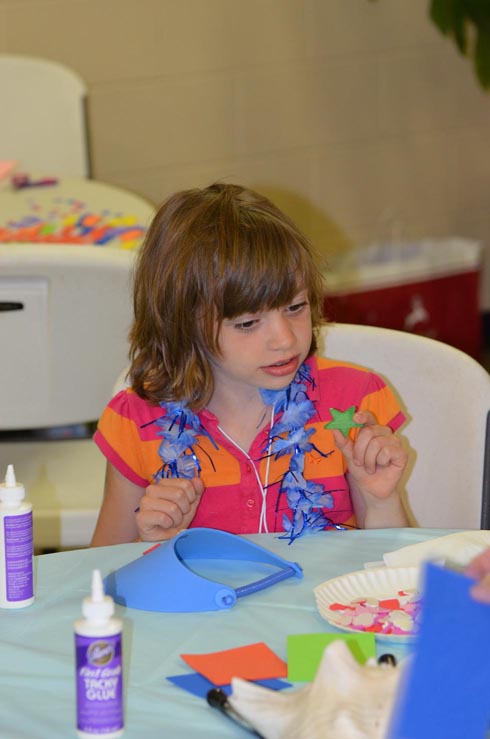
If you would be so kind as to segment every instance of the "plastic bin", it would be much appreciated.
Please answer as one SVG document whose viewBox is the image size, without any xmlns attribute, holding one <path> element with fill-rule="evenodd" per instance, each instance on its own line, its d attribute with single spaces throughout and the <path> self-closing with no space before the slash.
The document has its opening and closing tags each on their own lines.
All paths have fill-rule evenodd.
<svg viewBox="0 0 490 739">
<path fill-rule="evenodd" d="M 394 244 L 375 245 L 354 251 L 335 259 L 325 276 L 327 287 L 325 310 L 327 317 L 335 322 L 365 324 L 409 331 L 434 338 L 459 348 L 480 361 L 482 352 L 482 322 L 479 301 L 479 282 L 481 267 L 481 243 L 463 238 L 442 239 Z"/>
</svg>

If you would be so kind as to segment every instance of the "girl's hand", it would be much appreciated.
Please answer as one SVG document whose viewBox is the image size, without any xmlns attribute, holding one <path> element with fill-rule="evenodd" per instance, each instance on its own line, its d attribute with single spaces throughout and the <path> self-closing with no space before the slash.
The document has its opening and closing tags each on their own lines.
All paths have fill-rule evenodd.
<svg viewBox="0 0 490 739">
<path fill-rule="evenodd" d="M 354 442 L 349 437 L 345 438 L 339 430 L 333 430 L 335 443 L 346 458 L 349 476 L 349 484 L 358 522 L 365 526 L 393 526 L 406 525 L 407 521 L 396 489 L 408 461 L 408 455 L 399 438 L 386 426 L 378 425 L 372 413 L 368 411 L 360 411 L 353 415 L 355 422 L 365 424 L 359 431 Z"/>
<path fill-rule="evenodd" d="M 477 600 L 481 602 L 490 604 L 490 548 L 487 548 L 472 560 L 465 569 L 465 574 L 478 580 L 471 588 L 471 595 Z"/>
<path fill-rule="evenodd" d="M 204 484 L 200 478 L 196 477 L 192 479 L 180 478 L 164 478 L 157 483 L 148 486 L 140 502 L 139 510 L 136 515 L 136 522 L 140 539 L 144 541 L 159 541 L 169 539 L 188 527 L 195 515 L 204 489 Z"/>
</svg>

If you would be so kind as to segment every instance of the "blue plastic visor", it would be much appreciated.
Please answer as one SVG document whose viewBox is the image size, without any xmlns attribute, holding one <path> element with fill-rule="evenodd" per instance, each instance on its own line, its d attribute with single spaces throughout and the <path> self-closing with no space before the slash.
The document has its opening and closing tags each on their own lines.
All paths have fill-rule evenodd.
<svg viewBox="0 0 490 739">
<path fill-rule="evenodd" d="M 238 598 L 260 591 L 290 577 L 303 578 L 303 571 L 298 563 L 288 561 L 264 548 L 237 535 L 209 528 L 194 528 L 183 531 L 171 540 L 157 545 L 130 563 L 109 574 L 105 579 L 105 591 L 119 604 L 142 610 L 169 612 L 193 612 L 218 610 L 231 608 Z M 193 560 L 217 560 L 222 570 L 224 563 L 234 577 L 241 568 L 238 561 L 275 567 L 275 571 L 257 580 L 235 588 L 204 576 L 193 570 L 191 564 Z"/>
</svg>

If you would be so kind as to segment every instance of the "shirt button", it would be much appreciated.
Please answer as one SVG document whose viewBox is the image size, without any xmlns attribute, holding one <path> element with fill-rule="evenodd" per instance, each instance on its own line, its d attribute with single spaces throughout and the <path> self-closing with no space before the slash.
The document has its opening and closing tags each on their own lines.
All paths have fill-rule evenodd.
<svg viewBox="0 0 490 739">
<path fill-rule="evenodd" d="M 247 506 L 250 508 L 254 506 L 255 504 L 255 503 L 254 499 L 248 499 L 247 502 Z"/>
<path fill-rule="evenodd" d="M 246 464 L 246 467 L 245 468 L 247 473 L 250 473 L 252 469 L 250 465 L 251 464 Z"/>
</svg>

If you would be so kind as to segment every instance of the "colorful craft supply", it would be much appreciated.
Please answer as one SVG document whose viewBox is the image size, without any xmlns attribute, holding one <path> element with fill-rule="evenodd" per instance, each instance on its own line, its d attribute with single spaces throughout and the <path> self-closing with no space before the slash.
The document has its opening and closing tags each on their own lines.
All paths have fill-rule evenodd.
<svg viewBox="0 0 490 739">
<path fill-rule="evenodd" d="M 11 181 L 13 187 L 17 189 L 21 189 L 29 187 L 50 186 L 58 184 L 58 179 L 51 177 L 47 177 L 37 180 L 31 180 L 28 174 L 23 174 L 19 173 L 12 176 Z"/>
<path fill-rule="evenodd" d="M 117 246 L 123 249 L 133 249 L 140 244 L 146 232 L 146 227 L 138 223 L 136 217 L 132 215 L 124 216 L 120 213 L 111 213 L 106 210 L 92 212 L 85 203 L 72 198 L 64 199 L 57 197 L 52 200 L 52 207 L 47 207 L 45 214 L 41 214 L 39 204 L 32 200 L 27 204 L 31 212 L 22 217 L 0 225 L 0 243 L 50 243 L 105 246 Z M 37 184 L 56 184 L 48 180 L 17 186 L 25 187 Z"/>
<path fill-rule="evenodd" d="M 421 607 L 420 595 L 416 589 L 398 590 L 396 597 L 379 598 L 373 597 L 360 597 L 345 603 L 341 602 L 333 603 L 328 607 L 332 614 L 331 622 L 341 628 L 347 628 L 367 632 L 383 634 L 408 636 L 413 634 L 417 631 Z"/>
<path fill-rule="evenodd" d="M 307 682 L 314 680 L 326 647 L 331 643 L 339 639 L 345 641 L 356 661 L 360 664 L 365 664 L 368 659 L 376 657 L 376 644 L 374 634 L 368 633 L 350 634 L 324 633 L 289 635 L 287 639 L 287 650 L 288 680 Z"/>
<path fill-rule="evenodd" d="M 213 653 L 203 654 L 181 654 L 181 658 L 193 669 L 205 677 L 215 685 L 225 685 L 231 682 L 232 677 L 240 677 L 247 680 L 254 680 L 287 677 L 287 666 L 264 642 L 260 642 L 244 646 Z"/>
<path fill-rule="evenodd" d="M 217 685 L 198 673 L 192 672 L 192 673 L 170 676 L 165 678 L 170 682 L 197 697 L 205 699 L 208 692 L 215 687 L 219 687 L 229 696 L 231 692 L 231 683 L 217 686 Z M 274 690 L 282 690 L 286 688 L 291 687 L 291 683 L 281 679 L 271 678 L 272 679 L 254 680 L 253 682 L 264 687 Z"/>
<path fill-rule="evenodd" d="M 340 430 L 344 437 L 347 437 L 348 433 L 351 428 L 361 427 L 365 424 L 357 423 L 353 420 L 353 417 L 356 412 L 356 406 L 352 406 L 345 411 L 341 411 L 334 408 L 329 409 L 333 419 L 323 427 L 326 429 L 336 429 Z"/>
</svg>

